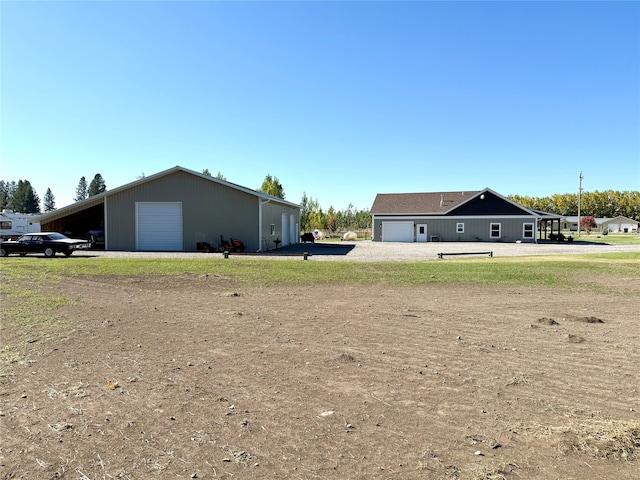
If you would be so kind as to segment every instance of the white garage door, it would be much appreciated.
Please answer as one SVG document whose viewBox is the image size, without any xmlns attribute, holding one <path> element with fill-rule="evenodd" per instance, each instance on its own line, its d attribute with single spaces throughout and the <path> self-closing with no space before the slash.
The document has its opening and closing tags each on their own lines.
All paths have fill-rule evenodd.
<svg viewBox="0 0 640 480">
<path fill-rule="evenodd" d="M 136 205 L 136 249 L 144 251 L 183 251 L 182 215 L 182 205 L 178 202 L 164 202 L 156 203 L 138 202 Z"/>
<path fill-rule="evenodd" d="M 414 242 L 413 233 L 414 226 L 413 222 L 382 222 L 382 242 Z"/>
</svg>

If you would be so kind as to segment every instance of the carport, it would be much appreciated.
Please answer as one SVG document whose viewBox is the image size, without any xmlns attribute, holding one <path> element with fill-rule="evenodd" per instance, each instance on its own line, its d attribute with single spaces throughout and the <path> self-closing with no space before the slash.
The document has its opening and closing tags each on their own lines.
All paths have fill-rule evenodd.
<svg viewBox="0 0 640 480">
<path fill-rule="evenodd" d="M 60 211 L 54 211 L 41 215 L 41 231 L 56 231 L 75 238 L 88 238 L 88 231 L 104 225 L 104 195 L 101 194 L 67 207 Z"/>
</svg>

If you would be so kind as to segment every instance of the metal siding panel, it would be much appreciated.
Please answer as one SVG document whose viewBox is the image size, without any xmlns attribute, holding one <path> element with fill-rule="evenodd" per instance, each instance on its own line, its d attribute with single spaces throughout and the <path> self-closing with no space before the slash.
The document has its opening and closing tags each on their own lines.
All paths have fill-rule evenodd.
<svg viewBox="0 0 640 480">
<path fill-rule="evenodd" d="M 107 223 L 109 230 L 109 249 L 118 250 L 135 250 L 135 202 L 182 202 L 183 226 L 183 248 L 188 251 L 195 250 L 197 242 L 207 242 L 216 247 L 219 243 L 221 234 L 228 240 L 230 236 L 242 240 L 249 251 L 257 251 L 260 247 L 260 243 L 270 238 L 269 232 L 270 224 L 275 223 L 280 230 L 282 213 L 293 214 L 295 220 L 299 225 L 299 208 L 289 206 L 272 201 L 263 205 L 262 233 L 259 229 L 259 197 L 250 193 L 236 189 L 209 179 L 180 171 L 116 192 L 108 197 Z M 273 215 L 277 216 L 277 221 L 270 220 Z M 270 249 L 274 247 L 273 242 L 268 242 Z M 282 239 L 282 232 L 276 234 Z"/>
<path fill-rule="evenodd" d="M 262 207 L 262 230 L 260 233 L 260 240 L 263 249 L 271 250 L 275 248 L 275 243 L 273 242 L 276 238 L 282 240 L 283 238 L 282 221 L 283 215 L 287 215 L 289 223 L 293 217 L 294 227 L 300 223 L 300 212 L 299 208 L 290 207 L 276 202 L 270 202 L 263 202 Z M 292 237 L 288 240 L 292 243 L 299 243 L 299 238 Z M 273 235 L 271 235 L 271 225 L 275 225 L 275 230 Z"/>
<path fill-rule="evenodd" d="M 239 238 L 245 243 L 249 251 L 258 249 L 257 233 L 258 229 L 258 201 L 256 196 L 207 179 L 199 177 L 180 171 L 133 187 L 109 196 L 108 218 L 110 234 L 110 249 L 119 250 L 135 250 L 135 202 L 183 202 L 183 248 L 188 251 L 195 250 L 197 242 L 205 241 L 216 247 L 220 241 L 220 236 Z"/>
<path fill-rule="evenodd" d="M 426 224 L 429 238 L 434 235 L 438 236 L 441 241 L 461 242 L 465 241 L 474 242 L 491 242 L 495 241 L 512 242 L 518 240 L 523 240 L 523 223 L 535 223 L 535 217 L 521 217 L 515 218 L 511 217 L 450 217 L 446 216 L 432 217 L 425 216 L 405 217 L 397 217 L 397 220 L 387 216 L 378 216 L 374 221 L 374 241 L 383 241 L 381 225 L 387 222 L 412 222 L 416 224 Z M 490 238 L 490 223 L 501 223 L 501 238 L 496 240 Z M 457 233 L 456 228 L 457 223 L 464 223 L 464 233 Z"/>
</svg>

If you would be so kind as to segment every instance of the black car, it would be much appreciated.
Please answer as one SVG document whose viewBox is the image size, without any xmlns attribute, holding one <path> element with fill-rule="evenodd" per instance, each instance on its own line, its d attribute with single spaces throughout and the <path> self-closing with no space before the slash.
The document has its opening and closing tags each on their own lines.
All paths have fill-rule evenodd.
<svg viewBox="0 0 640 480">
<path fill-rule="evenodd" d="M 16 240 L 2 241 L 0 248 L 0 256 L 4 257 L 14 253 L 22 256 L 31 253 L 42 253 L 47 257 L 53 257 L 58 252 L 70 257 L 74 250 L 90 248 L 90 243 L 85 240 L 69 238 L 62 234 L 55 232 L 41 232 L 37 233 L 24 234 Z"/>
</svg>

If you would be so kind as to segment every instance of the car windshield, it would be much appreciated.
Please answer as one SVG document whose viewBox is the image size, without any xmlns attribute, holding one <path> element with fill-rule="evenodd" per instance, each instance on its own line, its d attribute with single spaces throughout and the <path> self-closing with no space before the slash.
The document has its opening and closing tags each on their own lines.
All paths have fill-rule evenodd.
<svg viewBox="0 0 640 480">
<path fill-rule="evenodd" d="M 59 233 L 52 233 L 48 235 L 51 240 L 60 240 L 68 238 L 66 236 Z"/>
</svg>

